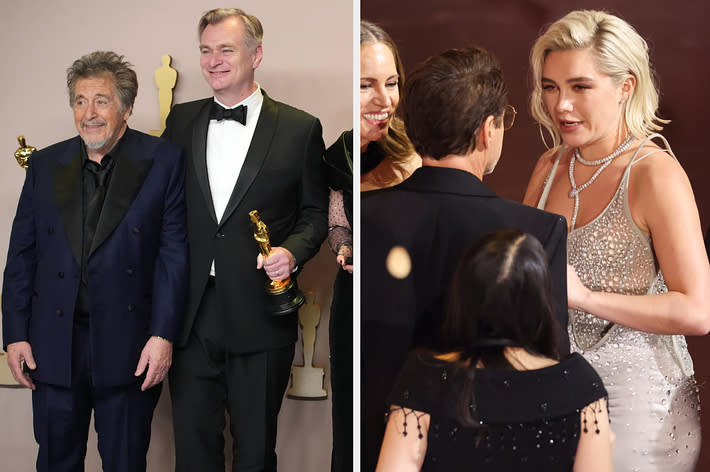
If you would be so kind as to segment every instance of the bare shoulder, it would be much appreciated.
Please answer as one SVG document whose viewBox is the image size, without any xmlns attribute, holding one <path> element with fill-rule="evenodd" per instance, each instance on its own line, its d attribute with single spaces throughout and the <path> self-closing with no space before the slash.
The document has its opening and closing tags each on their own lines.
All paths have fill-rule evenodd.
<svg viewBox="0 0 710 472">
<path fill-rule="evenodd" d="M 556 160 L 560 150 L 560 147 L 558 147 L 549 149 L 540 156 L 537 161 L 535 167 L 533 171 L 533 176 L 536 174 L 541 172 L 547 174 Z"/>
<path fill-rule="evenodd" d="M 671 216 L 675 218 L 682 214 L 684 207 L 695 206 L 693 192 L 687 175 L 679 162 L 666 150 L 661 148 L 654 143 L 648 143 L 636 153 L 636 157 L 630 172 L 628 194 L 632 217 L 643 232 L 650 234 L 667 224 L 667 218 Z"/>
<path fill-rule="evenodd" d="M 646 190 L 667 187 L 678 180 L 687 181 L 687 176 L 684 170 L 678 161 L 665 149 L 661 148 L 653 142 L 649 142 L 638 151 L 633 165 L 631 169 L 631 178 L 632 186 Z"/>
<path fill-rule="evenodd" d="M 536 206 L 540 198 L 545 180 L 550 173 L 560 151 L 560 147 L 556 147 L 548 150 L 539 157 L 529 180 L 523 201 L 524 204 L 532 206 Z"/>
</svg>

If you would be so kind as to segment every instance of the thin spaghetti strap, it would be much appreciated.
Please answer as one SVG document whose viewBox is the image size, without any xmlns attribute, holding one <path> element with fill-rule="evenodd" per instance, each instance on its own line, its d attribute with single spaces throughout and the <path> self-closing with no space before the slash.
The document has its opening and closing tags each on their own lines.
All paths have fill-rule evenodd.
<svg viewBox="0 0 710 472">
<path fill-rule="evenodd" d="M 673 158 L 677 160 L 677 158 L 674 154 L 666 138 L 660 134 L 654 133 L 644 139 L 637 149 L 632 158 L 627 168 L 627 173 L 631 166 L 639 162 L 649 156 L 656 153 L 661 152 L 666 152 L 672 156 Z M 640 156 L 639 155 L 640 151 L 646 144 L 655 138 L 660 138 L 665 146 L 665 148 L 661 148 L 652 150 Z"/>
<path fill-rule="evenodd" d="M 649 156 L 659 152 L 666 152 L 672 156 L 673 158 L 677 160 L 677 158 L 674 154 L 666 138 L 660 134 L 654 133 L 644 139 L 636 150 L 625 170 L 619 185 L 628 188 L 630 177 L 630 171 L 632 166 Z M 665 146 L 665 148 L 654 149 L 640 156 L 641 149 L 648 143 L 651 142 L 654 138 L 660 138 Z M 628 200 L 626 204 L 628 208 Z"/>
<path fill-rule="evenodd" d="M 537 208 L 544 210 L 549 193 L 556 170 L 560 161 L 563 150 L 564 150 L 565 146 L 561 146 L 554 163 L 544 183 L 543 188 L 543 192 L 538 203 Z"/>
</svg>

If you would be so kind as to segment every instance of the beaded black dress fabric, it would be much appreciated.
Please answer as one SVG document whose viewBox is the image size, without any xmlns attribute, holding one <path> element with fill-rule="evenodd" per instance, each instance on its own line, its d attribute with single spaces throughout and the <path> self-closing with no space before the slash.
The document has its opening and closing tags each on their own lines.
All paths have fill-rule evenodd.
<svg viewBox="0 0 710 472">
<path fill-rule="evenodd" d="M 431 417 L 427 438 L 428 444 L 422 471 L 512 471 L 516 470 L 552 472 L 557 471 L 571 471 L 580 435 L 580 412 L 586 406 L 606 397 L 604 385 L 595 371 L 581 355 L 573 354 L 558 364 L 541 369 L 524 371 L 508 369 L 476 369 L 474 378 L 475 412 L 481 427 L 468 427 L 460 425 L 458 408 L 461 379 L 450 363 L 438 360 L 425 353 L 411 353 L 400 373 L 388 401 L 390 405 L 404 408 L 406 425 L 397 425 L 398 431 L 417 436 L 422 429 L 413 410 L 428 413 Z M 591 412 L 585 416 L 588 434 L 595 434 L 596 416 Z M 609 428 L 608 424 L 599 426 Z"/>
</svg>

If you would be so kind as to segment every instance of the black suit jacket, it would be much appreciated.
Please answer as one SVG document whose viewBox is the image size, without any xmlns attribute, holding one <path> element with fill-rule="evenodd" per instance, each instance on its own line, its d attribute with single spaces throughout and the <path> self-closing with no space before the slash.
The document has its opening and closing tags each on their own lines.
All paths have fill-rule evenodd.
<svg viewBox="0 0 710 472">
<path fill-rule="evenodd" d="M 134 373 L 143 347 L 152 334 L 173 340 L 177 334 L 184 310 L 187 281 L 187 247 L 185 217 L 183 155 L 178 147 L 154 137 L 127 128 L 123 138 L 87 262 L 89 291 L 92 374 L 95 385 L 112 386 L 135 382 Z M 4 276 L 2 297 L 3 345 L 19 341 L 29 341 L 38 367 L 31 375 L 38 381 L 67 387 L 71 386 L 73 318 L 81 274 L 82 234 L 82 162 L 80 154 L 81 140 L 78 136 L 35 152 L 31 159 L 13 225 Z"/>
<path fill-rule="evenodd" d="M 236 184 L 221 221 L 217 221 L 210 191 L 206 161 L 206 143 L 209 121 L 208 114 L 213 98 L 204 99 L 174 106 L 169 116 L 163 136 L 186 150 L 186 191 L 190 270 L 187 314 L 177 344 L 185 345 L 192 328 L 200 301 L 208 280 L 212 260 L 215 261 L 218 303 L 227 320 L 225 338 L 230 340 L 232 353 L 257 352 L 282 347 L 295 341 L 297 336 L 297 319 L 295 314 L 277 317 L 266 314 L 264 286 L 268 279 L 263 270 L 256 270 L 258 248 L 248 214 L 252 210 L 257 210 L 268 227 L 272 246 L 281 246 L 293 253 L 299 268 L 318 251 L 327 233 L 327 215 L 328 193 L 320 163 L 324 148 L 321 125 L 318 119 L 302 111 L 271 99 L 264 92 L 264 100 L 252 140 Z"/>
<path fill-rule="evenodd" d="M 383 418 L 387 407 L 386 398 L 396 375 L 405 360 L 408 351 L 417 346 L 436 348 L 445 294 L 461 253 L 482 236 L 499 229 L 517 227 L 537 237 L 546 249 L 550 263 L 556 313 L 561 325 L 560 332 L 564 340 L 563 351 L 568 352 L 566 280 L 566 224 L 563 217 L 500 198 L 471 173 L 445 168 L 423 167 L 414 172 L 409 179 L 392 188 L 361 194 L 362 257 L 361 302 L 362 398 L 362 438 L 363 470 L 373 470 L 384 430 Z M 393 246 L 403 246 L 411 258 L 411 271 L 408 277 L 399 280 L 390 276 L 385 265 L 387 254 Z"/>
</svg>

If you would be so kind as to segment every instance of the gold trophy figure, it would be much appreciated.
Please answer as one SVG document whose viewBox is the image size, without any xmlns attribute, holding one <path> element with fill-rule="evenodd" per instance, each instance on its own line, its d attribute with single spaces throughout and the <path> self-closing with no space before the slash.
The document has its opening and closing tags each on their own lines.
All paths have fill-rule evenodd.
<svg viewBox="0 0 710 472">
<path fill-rule="evenodd" d="M 299 290 L 294 279 L 288 277 L 277 281 L 271 280 L 265 284 L 265 290 L 268 296 L 268 311 L 274 315 L 283 315 L 291 313 L 297 310 L 305 301 L 303 293 Z M 267 225 L 261 220 L 258 210 L 253 210 L 249 214 L 254 230 L 253 235 L 258 244 L 261 255 L 265 258 L 270 257 L 272 250 Z"/>
<path fill-rule="evenodd" d="M 299 323 L 302 330 L 303 360 L 303 366 L 293 365 L 291 371 L 291 384 L 287 391 L 287 398 L 302 400 L 323 400 L 327 398 L 328 394 L 324 387 L 324 381 L 325 375 L 323 367 L 312 365 L 317 333 L 316 329 L 320 323 L 321 313 L 321 306 L 315 303 L 315 296 L 314 292 L 308 292 L 306 296 L 307 302 L 299 311 Z"/>
<path fill-rule="evenodd" d="M 166 127 L 166 120 L 171 108 L 173 100 L 173 90 L 177 82 L 179 72 L 170 66 L 172 59 L 170 55 L 166 54 L 161 57 L 161 67 L 155 70 L 154 75 L 155 83 L 158 88 L 158 98 L 160 110 L 160 116 L 161 128 L 158 130 L 153 130 L 150 134 L 154 136 L 160 136 Z"/>
<path fill-rule="evenodd" d="M 17 138 L 20 147 L 15 151 L 14 156 L 18 163 L 23 169 L 27 170 L 28 166 L 28 162 L 33 152 L 37 150 L 34 146 L 28 146 L 24 136 L 20 135 Z"/>
</svg>

